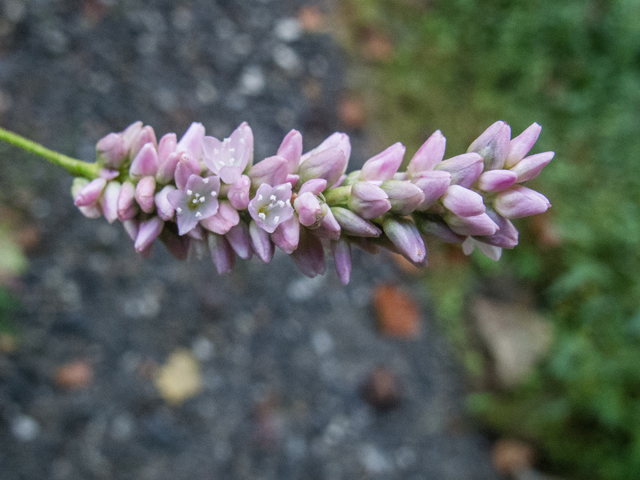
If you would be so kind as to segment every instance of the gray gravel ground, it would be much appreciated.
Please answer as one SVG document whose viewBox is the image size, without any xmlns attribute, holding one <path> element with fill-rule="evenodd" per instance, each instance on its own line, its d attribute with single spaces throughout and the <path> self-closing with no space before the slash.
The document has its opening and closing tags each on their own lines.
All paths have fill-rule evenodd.
<svg viewBox="0 0 640 480">
<path fill-rule="evenodd" d="M 73 207 L 69 195 L 70 179 L 57 169 L 0 146 L 0 199 L 37 226 L 40 238 L 22 284 L 21 346 L 14 354 L 0 356 L 0 476 L 1 480 L 148 479 L 494 479 L 487 442 L 464 418 L 462 380 L 444 341 L 426 319 L 415 340 L 391 340 L 376 333 L 370 299 L 372 287 L 381 282 L 401 283 L 419 299 L 420 288 L 402 276 L 386 256 L 355 255 L 352 283 L 342 288 L 333 270 L 316 280 L 303 277 L 285 254 L 277 255 L 270 265 L 242 261 L 231 276 L 218 276 L 210 262 L 178 263 L 158 244 L 150 260 L 138 257 L 119 226 L 84 218 Z M 192 120 L 202 121 L 210 134 L 223 138 L 244 119 L 250 123 L 256 136 L 256 158 L 272 155 L 289 128 L 300 128 L 309 148 L 340 127 L 334 113 L 343 75 L 343 59 L 334 41 L 326 34 L 301 34 L 292 18 L 303 4 L 297 0 L 88 1 L 5 1 L 0 2 L 0 124 L 62 151 L 90 160 L 96 139 L 141 118 L 159 132 L 184 131 Z M 177 407 L 164 403 L 150 377 L 141 374 L 147 364 L 162 364 L 179 347 L 190 349 L 201 363 L 204 391 Z M 404 387 L 399 409 L 378 414 L 360 397 L 359 388 L 369 372 L 379 364 L 391 369 Z M 53 382 L 56 366 L 82 358 L 94 367 L 94 379 L 88 387 L 68 392 Z M 354 136 L 354 167 L 369 153 L 359 135 Z M 429 306 L 420 305 L 427 320 Z M 332 4 L 319 5 L 328 12 Z"/>
</svg>

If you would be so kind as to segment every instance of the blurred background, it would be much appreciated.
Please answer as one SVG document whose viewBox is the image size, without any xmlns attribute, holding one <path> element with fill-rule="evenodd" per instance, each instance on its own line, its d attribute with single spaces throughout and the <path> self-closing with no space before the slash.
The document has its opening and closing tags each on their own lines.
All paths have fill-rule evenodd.
<svg viewBox="0 0 640 480">
<path fill-rule="evenodd" d="M 430 270 L 420 273 L 390 255 L 355 255 L 353 282 L 344 289 L 329 264 L 325 277 L 306 280 L 283 254 L 268 265 L 240 261 L 231 277 L 219 277 L 208 260 L 185 264 L 174 260 L 158 245 L 150 260 L 139 259 L 119 226 L 83 218 L 73 207 L 68 194 L 71 179 L 55 168 L 0 144 L 0 477 L 4 479 L 356 478 L 441 479 L 542 478 L 633 479 L 640 470 L 640 376 L 639 177 L 636 166 L 640 140 L 640 7 L 636 1 L 360 0 L 308 2 L 300 0 L 205 1 L 7 0 L 0 1 L 0 125 L 72 156 L 91 161 L 97 139 L 141 119 L 159 133 L 185 131 L 191 121 L 203 121 L 208 134 L 223 138 L 246 119 L 256 136 L 256 159 L 272 155 L 289 128 L 301 130 L 308 150 L 336 129 L 352 135 L 352 169 L 396 140 L 408 145 L 408 159 L 436 128 L 448 138 L 447 158 L 461 153 L 494 120 L 507 120 L 515 135 L 535 121 L 544 127 L 534 153 L 554 149 L 557 157 L 533 183 L 554 205 L 547 213 L 518 223 L 521 244 L 495 264 L 476 253 L 467 259 L 458 248 L 430 242 Z"/>
</svg>

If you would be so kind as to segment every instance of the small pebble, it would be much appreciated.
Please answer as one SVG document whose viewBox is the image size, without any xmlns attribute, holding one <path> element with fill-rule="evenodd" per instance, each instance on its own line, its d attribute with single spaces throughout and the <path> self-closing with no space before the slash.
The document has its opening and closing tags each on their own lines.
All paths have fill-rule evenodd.
<svg viewBox="0 0 640 480">
<path fill-rule="evenodd" d="M 293 18 L 286 18 L 278 20 L 275 24 L 274 29 L 274 33 L 276 37 L 280 40 L 284 42 L 292 42 L 300 39 L 302 34 L 302 28 L 300 23 L 297 19 Z"/>
<path fill-rule="evenodd" d="M 384 367 L 376 367 L 370 374 L 364 383 L 361 389 L 361 393 L 364 400 L 371 406 L 377 410 L 383 412 L 395 409 L 400 405 L 402 392 L 401 387 L 396 377 L 391 371 Z"/>
<path fill-rule="evenodd" d="M 93 369 L 88 361 L 81 359 L 59 366 L 56 370 L 54 380 L 55 384 L 63 388 L 71 390 L 80 389 L 89 385 L 93 380 Z"/>
<path fill-rule="evenodd" d="M 12 433 L 17 440 L 24 442 L 32 441 L 38 436 L 40 429 L 39 425 L 32 417 L 25 415 L 20 415 L 14 419 L 11 425 L 11 429 Z"/>
</svg>

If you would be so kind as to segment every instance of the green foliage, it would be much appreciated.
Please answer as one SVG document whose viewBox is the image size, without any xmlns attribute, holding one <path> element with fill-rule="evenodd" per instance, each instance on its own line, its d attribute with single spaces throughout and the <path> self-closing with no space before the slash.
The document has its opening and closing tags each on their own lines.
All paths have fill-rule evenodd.
<svg viewBox="0 0 640 480">
<path fill-rule="evenodd" d="M 554 206 L 552 222 L 559 228 L 561 247 L 543 251 L 528 233 L 528 224 L 521 223 L 521 244 L 512 252 L 505 252 L 501 268 L 512 269 L 536 287 L 556 326 L 557 337 L 549 358 L 532 380 L 509 395 L 472 396 L 471 406 L 494 427 L 538 442 L 554 468 L 580 478 L 635 479 L 640 468 L 640 225 L 640 175 L 638 169 L 640 146 L 640 3 L 636 0 L 432 0 L 349 0 L 346 12 L 352 33 L 373 28 L 387 33 L 394 43 L 394 57 L 388 62 L 369 65 L 377 104 L 389 141 L 401 140 L 413 151 L 438 127 L 449 138 L 448 156 L 459 154 L 487 126 L 498 118 L 510 123 L 516 135 L 535 120 L 544 127 L 536 151 L 556 150 L 556 157 L 534 186 L 548 196 Z"/>
</svg>

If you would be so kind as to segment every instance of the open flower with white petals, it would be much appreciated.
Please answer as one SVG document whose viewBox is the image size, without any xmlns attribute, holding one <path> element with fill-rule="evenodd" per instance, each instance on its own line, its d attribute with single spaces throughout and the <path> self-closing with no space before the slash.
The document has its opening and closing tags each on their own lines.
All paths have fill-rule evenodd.
<svg viewBox="0 0 640 480">
<path fill-rule="evenodd" d="M 292 188 L 290 183 L 286 183 L 273 187 L 267 184 L 262 184 L 258 189 L 254 197 L 249 204 L 248 209 L 251 216 L 259 227 L 269 233 L 273 233 L 280 224 L 290 219 L 294 213 L 294 209 L 291 203 Z"/>
<path fill-rule="evenodd" d="M 224 183 L 231 184 L 238 180 L 252 157 L 253 153 L 253 135 L 251 129 L 245 121 L 227 138 L 221 141 L 214 137 L 209 136 L 205 136 L 203 143 L 203 159 L 208 168 L 214 173 L 219 175 Z"/>
<path fill-rule="evenodd" d="M 220 178 L 216 176 L 211 176 L 203 178 L 198 175 L 193 174 L 189 178 L 184 190 L 173 190 L 167 194 L 168 201 L 174 207 L 176 212 L 179 235 L 183 235 L 194 229 L 199 222 L 216 214 L 219 206 L 218 197 L 220 186 Z"/>
</svg>

